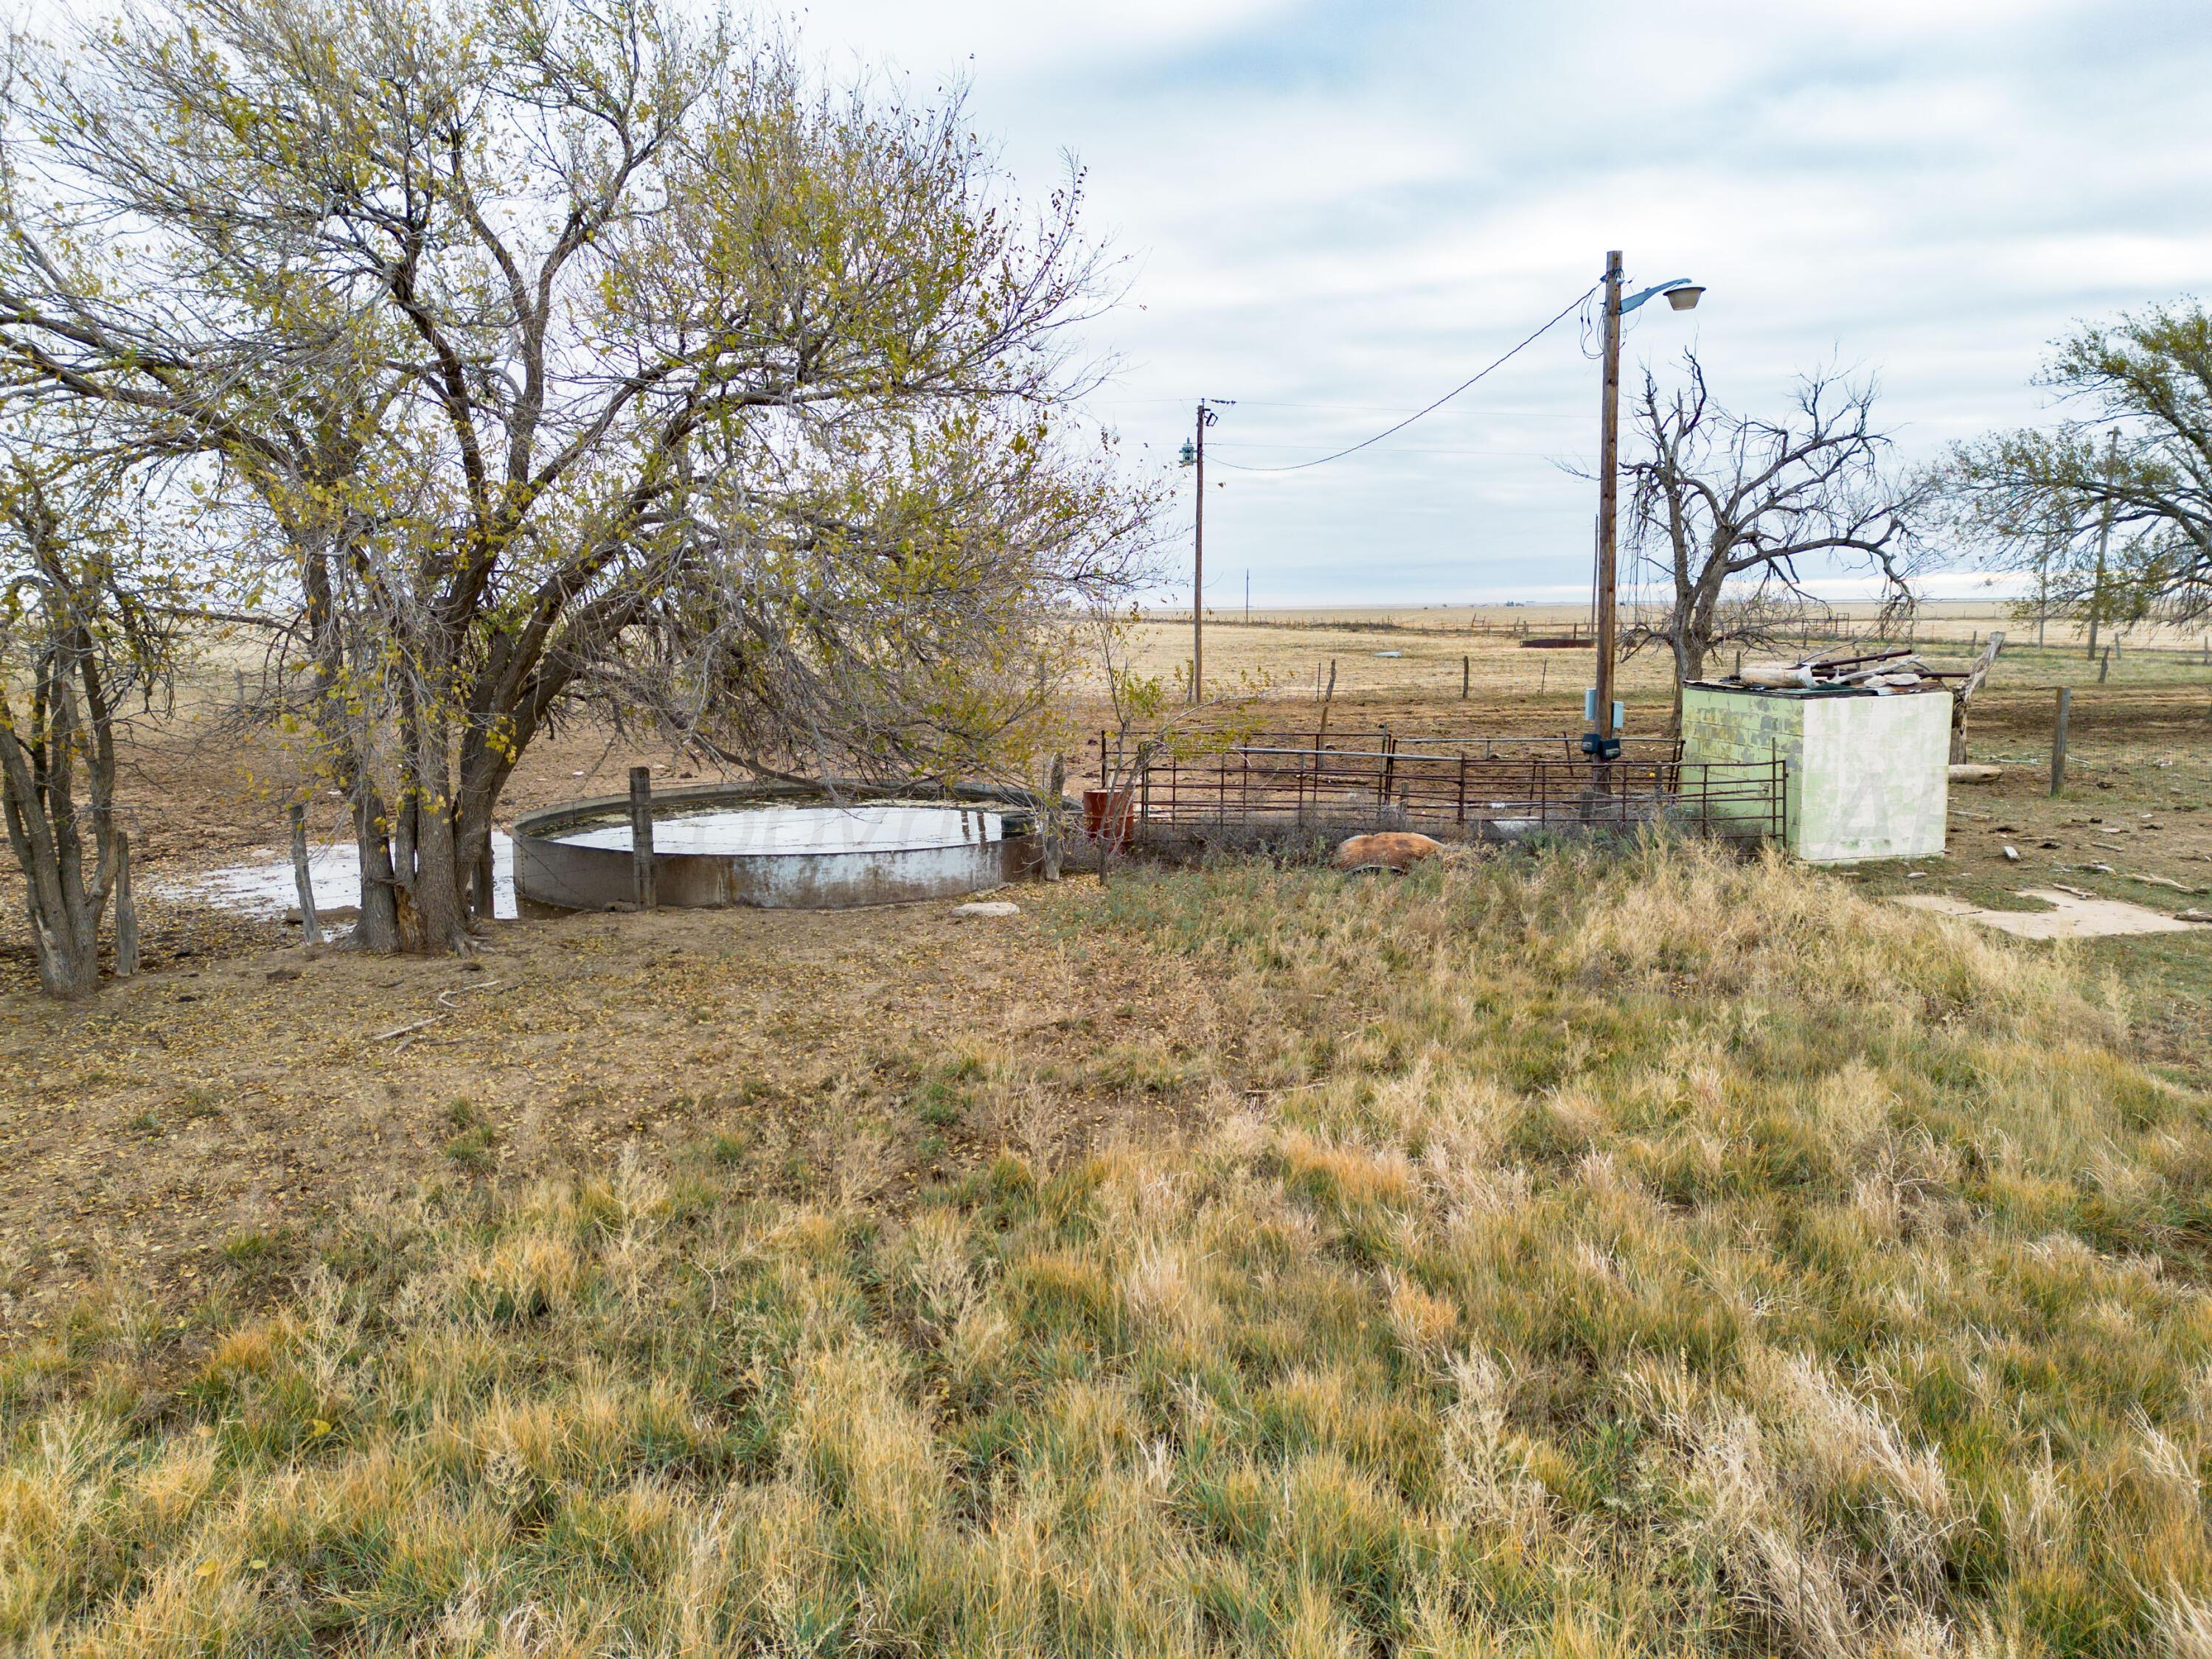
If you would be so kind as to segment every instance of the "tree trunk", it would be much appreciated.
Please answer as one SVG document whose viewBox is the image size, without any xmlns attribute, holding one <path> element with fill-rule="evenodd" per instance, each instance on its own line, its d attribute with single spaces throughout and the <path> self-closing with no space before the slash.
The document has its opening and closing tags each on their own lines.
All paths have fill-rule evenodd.
<svg viewBox="0 0 2212 1659">
<path fill-rule="evenodd" d="M 81 872 L 66 867 L 64 848 L 76 845 L 73 832 L 65 836 L 52 815 L 58 811 L 64 825 L 71 819 L 66 763 L 46 767 L 43 795 L 25 745 L 15 737 L 4 709 L 0 709 L 0 784 L 10 844 L 26 882 L 27 908 L 40 988 L 49 996 L 74 999 L 97 990 L 99 976 L 97 950 L 99 915 L 85 889 Z"/>
<path fill-rule="evenodd" d="M 471 910 L 476 920 L 482 924 L 496 919 L 495 857 L 491 835 L 488 825 L 474 834 L 475 854 L 473 858 L 471 891 Z"/>
<path fill-rule="evenodd" d="M 510 769 L 489 747 L 464 743 L 455 818 L 456 853 L 459 868 L 467 874 L 464 890 L 470 918 L 477 925 L 489 924 L 495 918 L 493 844 L 496 805 Z"/>
<path fill-rule="evenodd" d="M 454 803 L 447 770 L 447 725 L 441 718 L 421 718 L 415 724 L 411 775 L 412 872 L 413 935 L 407 942 L 410 948 L 425 954 L 465 951 L 470 946 L 464 905 L 462 849 L 456 834 Z"/>
<path fill-rule="evenodd" d="M 73 919 L 63 915 L 58 926 L 50 925 L 45 917 L 33 915 L 39 979 L 44 994 L 58 999 L 71 1000 L 94 995 L 99 987 L 96 927 L 81 928 Z"/>
<path fill-rule="evenodd" d="M 380 951 L 397 951 L 401 941 L 398 885 L 393 867 L 391 835 L 383 803 L 373 787 L 363 779 L 356 787 L 356 840 L 360 860 L 360 915 L 354 941 L 366 949 Z"/>
<path fill-rule="evenodd" d="M 1702 644 L 1692 641 L 1686 629 L 1678 628 L 1672 645 L 1674 670 L 1669 736 L 1679 738 L 1681 734 L 1684 688 L 1690 682 L 1702 678 L 1705 653 Z"/>
<path fill-rule="evenodd" d="M 470 944 L 464 909 L 460 871 L 452 818 L 445 801 L 425 802 L 415 816 L 417 827 L 415 878 L 413 888 L 415 935 L 411 948 L 426 954 L 466 951 Z"/>
<path fill-rule="evenodd" d="M 1061 879 L 1065 828 L 1063 805 L 1066 781 L 1066 763 L 1063 756 L 1055 755 L 1048 767 L 1044 799 L 1042 803 L 1042 817 L 1039 848 L 1042 877 L 1049 883 Z"/>
</svg>

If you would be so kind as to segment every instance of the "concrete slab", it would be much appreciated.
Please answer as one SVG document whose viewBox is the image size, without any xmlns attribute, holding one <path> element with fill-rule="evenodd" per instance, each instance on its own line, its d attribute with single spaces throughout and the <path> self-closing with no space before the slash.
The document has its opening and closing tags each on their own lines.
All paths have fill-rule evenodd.
<svg viewBox="0 0 2212 1659">
<path fill-rule="evenodd" d="M 2026 939 L 2091 938 L 2193 931 L 2199 925 L 2122 901 L 2090 898 L 2057 890 L 2039 888 L 2021 890 L 2020 896 L 2049 902 L 2051 909 L 2034 912 L 1991 910 L 1949 896 L 1935 894 L 1893 896 L 1893 902 L 1911 908 L 1961 918 Z"/>
</svg>

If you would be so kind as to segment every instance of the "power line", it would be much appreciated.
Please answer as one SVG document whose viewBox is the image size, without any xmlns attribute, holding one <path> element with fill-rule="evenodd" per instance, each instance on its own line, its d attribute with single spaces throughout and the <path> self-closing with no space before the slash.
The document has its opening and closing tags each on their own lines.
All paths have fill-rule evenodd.
<svg viewBox="0 0 2212 1659">
<path fill-rule="evenodd" d="M 1402 405 L 1357 404 L 1334 402 L 1289 401 L 1243 398 L 1237 401 L 1241 408 L 1292 409 L 1363 413 L 1396 414 Z M 1539 419 L 1585 420 L 1587 416 L 1557 410 L 1489 405 L 1480 412 L 1490 416 Z M 1098 407 L 1169 405 L 1188 408 L 1193 398 L 1187 397 L 1090 400 Z"/>
<path fill-rule="evenodd" d="M 1545 452 L 1534 449 L 1507 450 L 1454 447 L 1444 447 L 1395 448 L 1385 453 L 1394 456 L 1464 456 L 1510 459 L 1545 459 Z M 1305 446 L 1285 442 L 1258 441 L 1241 441 L 1229 443 L 1217 439 L 1209 449 L 1235 447 L 1238 448 L 1275 449 L 1302 447 Z M 1229 467 L 1236 464 L 1217 459 L 1215 465 Z M 1243 470 L 1271 470 L 1246 468 Z"/>
<path fill-rule="evenodd" d="M 1249 466 L 1224 461 L 1217 464 L 1230 469 L 1254 472 L 1289 472 L 1328 464 L 1368 447 L 1392 435 L 1451 401 L 1506 362 L 1581 307 L 1602 285 L 1601 282 L 1585 292 L 1493 362 L 1430 404 L 1369 439 L 1316 459 L 1283 466 Z"/>
</svg>

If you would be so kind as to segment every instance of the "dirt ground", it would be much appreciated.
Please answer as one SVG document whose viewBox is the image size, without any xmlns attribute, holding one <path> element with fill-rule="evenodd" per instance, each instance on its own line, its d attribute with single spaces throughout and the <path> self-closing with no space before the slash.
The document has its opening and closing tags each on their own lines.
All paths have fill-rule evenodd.
<svg viewBox="0 0 2212 1659">
<path fill-rule="evenodd" d="M 1182 1054 L 1229 1040 L 1211 1027 L 1202 990 L 1152 983 L 1149 963 L 1091 951 L 1054 928 L 1052 895 L 1029 889 L 1019 918 L 955 921 L 946 903 L 834 913 L 734 911 L 592 915 L 498 924 L 475 960 L 399 960 L 251 940 L 112 986 L 91 1006 L 58 1006 L 17 992 L 0 1000 L 0 1152 L 14 1176 L 0 1190 L 0 1336 L 21 1333 L 94 1277 L 117 1273 L 191 1300 L 220 1264 L 289 1267 L 321 1220 L 358 1192 L 602 1167 L 633 1142 L 656 1158 L 704 1157 L 743 1166 L 765 1191 L 814 1182 L 890 1199 L 1012 1145 L 1079 1146 L 1102 1134 L 1152 1131 L 1195 1108 L 1176 1088 Z"/>
<path fill-rule="evenodd" d="M 0 896 L 0 1152 L 12 1175 L 0 1195 L 0 1340 L 46 1320 L 100 1275 L 127 1274 L 183 1297 L 272 1292 L 325 1218 L 357 1192 L 562 1171 L 636 1144 L 659 1158 L 712 1157 L 771 1189 L 822 1181 L 896 1196 L 1025 1138 L 1065 1143 L 1154 1130 L 1208 1109 L 1182 1057 L 1233 1047 L 1198 988 L 1056 923 L 1054 893 L 1024 888 L 1018 919 L 956 923 L 944 904 L 846 913 L 660 913 L 500 923 L 473 962 L 383 960 L 292 944 L 290 929 L 157 896 L 163 880 L 279 851 L 294 772 L 282 744 L 224 713 L 220 676 L 174 721 L 146 724 L 131 745 L 126 787 L 138 836 L 148 972 L 82 1006 L 54 1006 L 34 995 L 19 896 Z M 1852 872 L 1873 892 L 1948 892 L 1982 904 L 2020 907 L 2019 888 L 2057 883 L 2171 911 L 2212 901 L 2212 674 L 2184 652 L 2128 653 L 2104 681 L 2077 651 L 2008 652 L 1973 714 L 1972 754 L 2005 769 L 1995 785 L 1954 789 L 1948 854 Z M 1315 665 L 1339 663 L 1331 726 L 1563 735 L 1577 729 L 1589 653 L 1526 651 L 1504 641 L 1300 626 L 1217 630 L 1208 644 L 1217 684 L 1255 689 L 1218 718 L 1310 730 Z M 2143 1041 L 2159 1060 L 2200 1073 L 2212 1048 L 2212 939 L 2107 940 L 2104 959 L 2142 986 Z M 693 769 L 575 730 L 534 746 L 506 798 L 507 813 L 617 788 L 634 760 L 678 781 Z M 1664 668 L 1645 656 L 1623 673 L 1632 732 L 1664 725 Z M 2069 780 L 2057 799 L 2047 788 L 2052 685 L 2074 686 Z M 1188 632 L 1162 624 L 1143 641 L 1154 669 L 1173 663 Z M 1094 699 L 1073 714 L 1094 737 L 1105 715 Z M 325 802 L 317 831 L 339 834 L 336 802 Z M 1072 783 L 1096 775 L 1096 751 L 1084 750 Z"/>
</svg>

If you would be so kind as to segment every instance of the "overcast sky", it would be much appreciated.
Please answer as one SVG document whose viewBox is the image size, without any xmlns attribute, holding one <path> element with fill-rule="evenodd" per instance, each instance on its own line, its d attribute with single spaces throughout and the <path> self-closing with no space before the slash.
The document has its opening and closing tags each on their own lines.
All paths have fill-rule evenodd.
<svg viewBox="0 0 2212 1659">
<path fill-rule="evenodd" d="M 2030 380 L 2047 342 L 2073 321 L 2206 289 L 2212 256 L 2212 5 L 2206 0 L 1680 0 L 1650 4 L 1306 0 L 816 0 L 797 14 L 806 44 L 836 66 L 892 65 L 920 90 L 964 76 L 975 116 L 1027 191 L 1048 190 L 1066 151 L 1088 168 L 1089 225 L 1129 259 L 1129 303 L 1091 331 L 1121 368 L 1094 405 L 1140 465 L 1171 460 L 1200 394 L 1238 400 L 1211 436 L 1209 458 L 1261 465 L 1308 459 L 1366 435 L 1448 390 L 1584 290 L 1620 246 L 1633 281 L 1693 276 L 1711 290 L 1692 314 L 1653 304 L 1631 320 L 1629 374 L 1696 343 L 1721 398 L 1752 411 L 1778 408 L 1796 373 L 1830 362 L 1879 374 L 1882 411 L 1915 455 L 1993 426 L 2050 418 Z M 1457 403 L 1359 457 L 1277 478 L 1208 468 L 1208 602 L 1260 605 L 1576 596 L 1587 589 L 1595 486 L 1563 469 L 1594 457 L 1599 380 L 1571 319 Z"/>
</svg>

